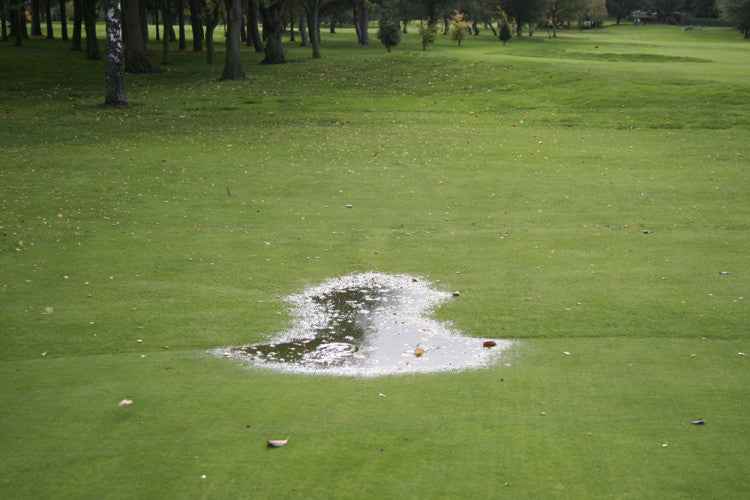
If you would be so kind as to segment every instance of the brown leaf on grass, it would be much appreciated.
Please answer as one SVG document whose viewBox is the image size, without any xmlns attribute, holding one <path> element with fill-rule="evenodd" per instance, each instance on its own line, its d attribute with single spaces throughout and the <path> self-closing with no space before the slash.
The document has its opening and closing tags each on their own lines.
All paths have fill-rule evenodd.
<svg viewBox="0 0 750 500">
<path fill-rule="evenodd" d="M 287 439 L 281 440 L 271 440 L 267 441 L 267 446 L 272 448 L 276 448 L 285 446 L 288 442 L 288 437 Z"/>
<path fill-rule="evenodd" d="M 418 348 L 416 349 L 415 349 L 413 353 L 416 357 L 420 357 L 425 353 L 424 349 Z"/>
<path fill-rule="evenodd" d="M 484 341 L 482 345 L 483 345 L 484 348 L 489 348 L 493 347 L 497 345 L 495 341 L 489 340 L 488 341 Z"/>
</svg>

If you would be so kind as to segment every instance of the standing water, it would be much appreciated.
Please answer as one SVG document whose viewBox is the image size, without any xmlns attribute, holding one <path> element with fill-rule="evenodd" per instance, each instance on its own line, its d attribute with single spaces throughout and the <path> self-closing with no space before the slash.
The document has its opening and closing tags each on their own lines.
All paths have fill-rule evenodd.
<svg viewBox="0 0 750 500">
<path fill-rule="evenodd" d="M 411 276 L 367 273 L 335 278 L 286 299 L 292 304 L 293 326 L 267 343 L 217 349 L 218 354 L 247 361 L 257 366 L 289 372 L 371 377 L 382 375 L 457 370 L 481 367 L 497 360 L 502 352 L 509 347 L 510 341 L 462 336 L 448 325 L 425 317 L 429 310 L 451 297 L 450 293 L 432 289 L 424 282 Z"/>
</svg>

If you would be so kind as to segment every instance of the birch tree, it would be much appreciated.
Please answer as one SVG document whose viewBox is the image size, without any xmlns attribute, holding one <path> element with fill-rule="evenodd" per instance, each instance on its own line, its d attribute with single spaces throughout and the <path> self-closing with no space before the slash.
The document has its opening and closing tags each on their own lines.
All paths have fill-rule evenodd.
<svg viewBox="0 0 750 500">
<path fill-rule="evenodd" d="M 127 105 L 124 58 L 122 34 L 122 16 L 120 0 L 107 0 L 106 11 L 106 50 L 105 73 L 105 105 L 111 106 Z"/>
</svg>

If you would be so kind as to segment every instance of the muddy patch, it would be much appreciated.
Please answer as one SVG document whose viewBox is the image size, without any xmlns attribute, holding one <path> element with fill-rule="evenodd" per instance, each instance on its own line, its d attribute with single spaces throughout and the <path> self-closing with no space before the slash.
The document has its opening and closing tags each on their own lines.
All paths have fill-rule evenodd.
<svg viewBox="0 0 750 500">
<path fill-rule="evenodd" d="M 385 375 L 470 369 L 481 367 L 498 360 L 511 341 L 462 336 L 447 324 L 430 319 L 427 315 L 445 301 L 451 299 L 451 293 L 434 289 L 429 283 L 411 276 L 367 273 L 335 278 L 286 299 L 292 305 L 293 327 L 265 343 L 217 349 L 216 353 L 225 357 L 239 359 L 261 367 L 289 372 L 371 377 Z"/>
</svg>

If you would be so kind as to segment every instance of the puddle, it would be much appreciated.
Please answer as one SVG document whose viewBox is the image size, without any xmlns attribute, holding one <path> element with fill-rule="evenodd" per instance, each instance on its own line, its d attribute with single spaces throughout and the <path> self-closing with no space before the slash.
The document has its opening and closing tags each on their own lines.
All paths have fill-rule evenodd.
<svg viewBox="0 0 750 500">
<path fill-rule="evenodd" d="M 265 343 L 217 349 L 216 353 L 229 358 L 237 358 L 261 367 L 288 372 L 370 377 L 384 375 L 457 370 L 481 367 L 498 360 L 502 352 L 510 345 L 510 341 L 462 336 L 447 324 L 430 319 L 426 315 L 442 302 L 451 298 L 451 293 L 435 290 L 426 282 L 412 276 L 365 273 L 336 278 L 287 298 L 292 307 L 293 327 Z"/>
</svg>

